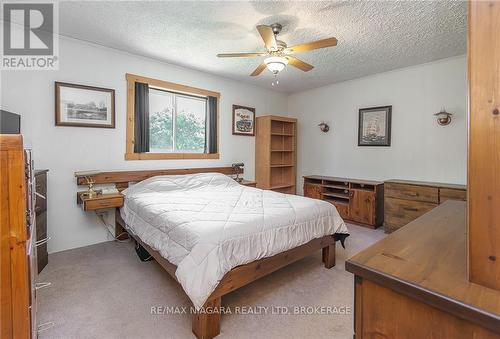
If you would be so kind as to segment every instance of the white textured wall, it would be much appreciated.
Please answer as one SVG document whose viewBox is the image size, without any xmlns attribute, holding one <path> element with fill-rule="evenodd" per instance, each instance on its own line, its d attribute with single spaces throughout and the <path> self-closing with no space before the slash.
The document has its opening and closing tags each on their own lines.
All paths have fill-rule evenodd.
<svg viewBox="0 0 500 339">
<path fill-rule="evenodd" d="M 0 108 L 22 114 L 22 133 L 32 142 L 37 168 L 49 168 L 49 217 L 48 231 L 53 240 L 49 244 L 49 253 L 109 240 L 106 231 L 98 222 L 94 214 L 82 212 L 75 204 L 76 187 L 73 171 L 91 169 L 112 170 L 223 166 L 240 161 L 245 162 L 245 178 L 254 178 L 254 138 L 231 135 L 231 104 L 249 105 L 256 108 L 257 115 L 272 114 L 287 114 L 298 118 L 298 184 L 301 191 L 302 175 L 319 174 L 382 180 L 396 178 L 462 183 L 466 182 L 466 107 L 467 101 L 465 56 L 412 67 L 327 86 L 289 96 L 211 75 L 67 38 L 60 38 L 60 71 L 2 71 L 0 81 L 1 88 Z M 128 72 L 221 92 L 221 160 L 208 160 L 125 161 L 126 86 L 125 75 Z M 54 127 L 54 81 L 59 81 L 111 88 L 116 89 L 116 129 Z M 393 105 L 392 147 L 357 147 L 358 108 L 383 105 Z M 443 106 L 454 113 L 452 125 L 439 128 L 432 114 Z M 331 125 L 330 133 L 322 134 L 317 126 L 323 119 Z"/>
<path fill-rule="evenodd" d="M 467 136 L 467 102 L 466 57 L 461 56 L 335 84 L 291 95 L 288 100 L 288 115 L 298 117 L 298 188 L 302 190 L 302 175 L 317 174 L 381 180 L 396 178 L 435 181 L 464 184 L 466 180 Z M 390 147 L 357 147 L 358 108 L 392 105 L 392 142 Z M 443 107 L 454 114 L 452 123 L 444 127 L 438 126 L 433 114 Z M 323 119 L 331 125 L 330 133 L 322 133 L 317 126 Z"/>
<path fill-rule="evenodd" d="M 219 77 L 163 63 L 67 38 L 60 38 L 60 69 L 56 71 L 1 71 L 1 86 L 0 107 L 22 115 L 22 132 L 33 144 L 36 167 L 49 169 L 48 200 L 48 232 L 52 239 L 49 243 L 49 253 L 109 240 L 105 229 L 98 224 L 94 213 L 83 213 L 75 203 L 77 187 L 73 175 L 74 171 L 91 169 L 112 170 L 227 166 L 234 162 L 245 162 L 245 178 L 254 179 L 254 137 L 231 135 L 232 104 L 237 104 L 255 107 L 257 115 L 272 114 L 285 114 L 287 107 L 286 95 Z M 126 86 L 125 73 L 132 73 L 220 92 L 221 96 L 220 148 L 221 160 L 181 160 L 125 161 L 126 97 Z M 54 81 L 68 82 L 116 89 L 116 129 L 56 127 L 54 120 Z"/>
</svg>

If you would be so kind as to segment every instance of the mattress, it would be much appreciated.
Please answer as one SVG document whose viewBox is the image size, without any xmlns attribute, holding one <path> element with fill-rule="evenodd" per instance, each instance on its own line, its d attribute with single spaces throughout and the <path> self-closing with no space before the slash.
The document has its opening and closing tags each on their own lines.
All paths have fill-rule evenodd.
<svg viewBox="0 0 500 339">
<path fill-rule="evenodd" d="M 346 226 L 333 205 L 324 201 L 249 187 L 241 185 L 225 175 L 217 173 L 204 173 L 189 175 L 161 176 L 149 178 L 124 190 L 125 201 L 120 213 L 127 226 L 127 229 L 159 253 L 170 262 L 177 266 L 176 277 L 197 310 L 203 305 L 225 274 L 234 267 L 277 254 L 309 242 L 313 239 L 335 234 L 348 234 Z"/>
</svg>

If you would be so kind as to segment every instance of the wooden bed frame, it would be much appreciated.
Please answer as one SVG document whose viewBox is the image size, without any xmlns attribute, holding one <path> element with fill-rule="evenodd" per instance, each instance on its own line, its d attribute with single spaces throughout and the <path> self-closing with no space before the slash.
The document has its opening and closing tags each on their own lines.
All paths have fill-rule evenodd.
<svg viewBox="0 0 500 339">
<path fill-rule="evenodd" d="M 292 263 L 310 255 L 316 251 L 322 249 L 322 260 L 326 268 L 330 269 L 335 266 L 335 243 L 334 234 L 320 238 L 314 239 L 307 243 L 270 257 L 261 259 L 247 264 L 235 267 L 225 275 L 204 305 L 202 309 L 220 309 L 222 296 Z M 104 184 L 115 183 L 119 190 L 125 189 L 129 182 L 135 182 L 159 175 L 175 175 L 216 172 L 228 175 L 235 173 L 232 167 L 217 167 L 215 168 L 201 168 L 166 170 L 111 172 L 104 172 L 91 177 L 97 184 Z M 198 339 L 210 339 L 220 334 L 220 322 L 221 316 L 220 312 L 200 312 L 193 315 L 192 324 L 192 330 Z M 175 274 L 177 267 L 162 257 L 160 253 L 154 250 L 137 237 L 131 235 L 140 245 L 144 247 L 155 260 L 177 281 Z M 117 207 L 115 215 L 117 229 L 127 229 Z M 77 184 L 81 185 L 85 184 L 85 179 L 78 177 Z"/>
</svg>

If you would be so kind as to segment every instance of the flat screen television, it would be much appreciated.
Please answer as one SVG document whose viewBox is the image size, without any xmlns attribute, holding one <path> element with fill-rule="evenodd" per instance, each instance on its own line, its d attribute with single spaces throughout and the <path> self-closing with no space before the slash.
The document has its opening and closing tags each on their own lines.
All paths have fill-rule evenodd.
<svg viewBox="0 0 500 339">
<path fill-rule="evenodd" d="M 21 115 L 20 117 L 20 115 L 3 110 L 0 110 L 0 134 L 20 134 Z"/>
</svg>

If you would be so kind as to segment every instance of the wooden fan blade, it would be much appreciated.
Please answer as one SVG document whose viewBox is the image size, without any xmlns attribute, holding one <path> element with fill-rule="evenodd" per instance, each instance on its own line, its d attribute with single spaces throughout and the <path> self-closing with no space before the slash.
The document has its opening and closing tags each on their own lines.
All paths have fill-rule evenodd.
<svg viewBox="0 0 500 339">
<path fill-rule="evenodd" d="M 260 64 L 250 75 L 252 76 L 256 76 L 262 73 L 263 70 L 266 69 L 266 64 L 264 63 Z"/>
<path fill-rule="evenodd" d="M 301 60 L 291 56 L 287 56 L 286 58 L 288 59 L 289 64 L 305 72 L 307 72 L 313 69 L 315 67 Z"/>
<path fill-rule="evenodd" d="M 262 25 L 258 25 L 257 28 L 263 40 L 268 51 L 274 51 L 278 50 L 278 48 L 275 36 L 273 30 L 270 26 Z"/>
<path fill-rule="evenodd" d="M 318 49 L 335 46 L 337 45 L 337 39 L 332 37 L 333 38 L 329 38 L 316 41 L 304 44 L 301 44 L 289 47 L 285 49 L 285 53 L 290 54 L 308 51 Z"/>
<path fill-rule="evenodd" d="M 268 54 L 266 53 L 225 53 L 221 54 L 217 54 L 217 57 L 222 57 L 220 58 L 229 57 L 255 57 L 264 56 Z"/>
</svg>

